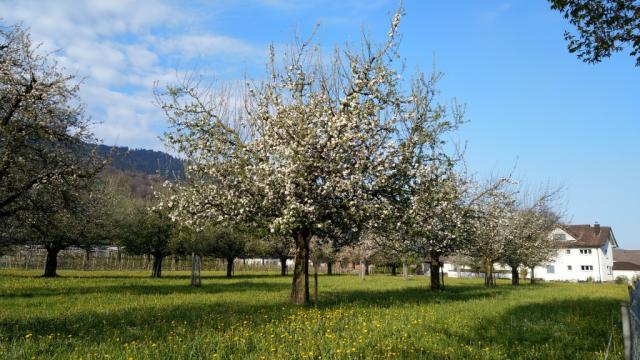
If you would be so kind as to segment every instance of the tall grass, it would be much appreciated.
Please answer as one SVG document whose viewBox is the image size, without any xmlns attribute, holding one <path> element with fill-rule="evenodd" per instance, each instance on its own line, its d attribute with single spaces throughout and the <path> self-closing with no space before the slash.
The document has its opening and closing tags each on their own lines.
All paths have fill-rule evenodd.
<svg viewBox="0 0 640 360">
<path fill-rule="evenodd" d="M 447 279 L 447 290 L 439 294 L 428 291 L 428 278 L 418 276 L 405 282 L 401 277 L 371 276 L 362 282 L 355 276 L 320 276 L 319 307 L 301 308 L 287 303 L 291 279 L 263 273 L 224 278 L 221 273 L 204 273 L 202 289 L 188 287 L 188 273 L 174 273 L 162 279 L 149 279 L 147 272 L 83 272 L 61 271 L 61 278 L 42 279 L 37 272 L 15 271 L 0 271 L 0 358 L 101 359 L 345 359 L 349 358 L 378 359 L 390 358 L 453 359 L 602 359 L 613 330 L 612 359 L 622 359 L 622 344 L 619 326 L 619 302 L 625 299 L 626 289 L 623 285 L 551 283 L 516 287 L 503 283 L 492 289 L 484 289 L 480 281 Z"/>
</svg>

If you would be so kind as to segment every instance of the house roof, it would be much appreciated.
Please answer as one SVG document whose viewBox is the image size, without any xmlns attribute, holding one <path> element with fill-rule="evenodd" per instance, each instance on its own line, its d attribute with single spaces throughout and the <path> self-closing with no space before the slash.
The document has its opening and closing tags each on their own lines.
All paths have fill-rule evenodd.
<svg viewBox="0 0 640 360">
<path fill-rule="evenodd" d="M 612 240 L 612 245 L 617 248 L 617 243 L 613 234 L 611 227 L 607 226 L 603 226 L 586 224 L 587 225 L 561 225 L 560 228 L 565 231 L 576 240 L 568 240 L 562 241 L 563 247 L 574 248 L 583 248 L 587 247 L 596 248 L 602 247 L 607 241 Z"/>
<path fill-rule="evenodd" d="M 640 265 L 640 250 L 630 250 L 618 249 L 614 249 L 613 254 L 613 258 L 614 262 L 626 262 Z"/>
<path fill-rule="evenodd" d="M 629 262 L 620 261 L 616 261 L 613 266 L 613 270 L 625 270 L 640 271 L 640 264 L 633 263 Z"/>
</svg>

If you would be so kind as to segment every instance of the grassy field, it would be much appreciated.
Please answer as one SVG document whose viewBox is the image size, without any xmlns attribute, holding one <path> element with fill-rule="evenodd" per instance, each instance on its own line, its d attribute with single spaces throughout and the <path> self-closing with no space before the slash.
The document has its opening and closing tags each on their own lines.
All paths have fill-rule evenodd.
<svg viewBox="0 0 640 360">
<path fill-rule="evenodd" d="M 219 274 L 204 273 L 203 288 L 189 288 L 187 273 L 169 273 L 164 279 L 150 279 L 147 273 L 123 272 L 82 272 L 60 271 L 61 278 L 40 279 L 35 272 L 0 271 L 0 359 L 54 358 L 111 359 L 340 359 L 345 358 L 496 359 L 602 359 L 613 328 L 612 359 L 621 359 L 623 350 L 619 324 L 619 302 L 625 300 L 626 289 L 623 285 L 605 284 L 572 284 L 560 283 L 513 287 L 503 282 L 493 289 L 482 288 L 481 281 L 447 279 L 447 291 L 433 294 L 427 290 L 428 278 L 418 277 L 405 281 L 400 277 L 372 276 L 362 283 L 357 276 L 320 276 L 320 307 L 302 308 L 287 304 L 291 278 L 264 274 L 243 275 L 227 280 Z"/>
</svg>

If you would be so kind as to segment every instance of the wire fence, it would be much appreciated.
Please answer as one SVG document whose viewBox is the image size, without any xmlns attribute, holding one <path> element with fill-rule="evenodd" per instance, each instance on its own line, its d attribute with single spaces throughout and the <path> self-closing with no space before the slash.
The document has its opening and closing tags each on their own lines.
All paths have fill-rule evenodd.
<svg viewBox="0 0 640 360">
<path fill-rule="evenodd" d="M 621 315 L 623 335 L 624 351 L 624 360 L 640 360 L 640 280 L 636 280 L 633 286 L 628 287 L 630 303 L 621 303 Z"/>
<path fill-rule="evenodd" d="M 115 246 L 86 249 L 73 248 L 60 251 L 57 257 L 57 270 L 114 271 L 152 271 L 153 258 L 149 255 L 132 255 Z M 0 269 L 23 270 L 44 270 L 47 254 L 45 248 L 24 246 L 16 249 L 11 253 L 0 257 Z M 280 259 L 266 258 L 235 258 L 233 266 L 233 272 L 274 272 L 278 273 L 282 271 Z M 191 271 L 191 255 L 168 255 L 163 259 L 162 271 Z M 227 266 L 225 259 L 204 255 L 201 259 L 201 271 L 225 271 Z M 332 274 L 355 274 L 359 272 L 357 264 L 344 264 L 337 262 L 332 265 Z M 290 273 L 293 269 L 293 260 L 289 258 L 286 262 L 286 273 Z M 319 267 L 320 273 L 328 273 L 327 263 L 321 263 Z M 376 272 L 384 272 L 388 269 L 376 269 Z M 374 267 L 370 266 L 369 273 L 374 272 Z"/>
<path fill-rule="evenodd" d="M 145 270 L 150 271 L 153 263 L 153 257 L 145 255 L 131 255 L 117 249 L 93 249 L 89 251 L 78 249 L 62 250 L 58 255 L 57 268 L 61 270 L 76 270 L 141 271 Z M 37 248 L 22 248 L 8 255 L 0 256 L 0 269 L 31 270 L 43 269 L 46 261 L 46 250 Z M 279 259 L 235 259 L 234 264 L 234 271 L 262 271 L 275 272 L 281 269 Z M 191 271 L 191 257 L 171 255 L 165 258 L 163 262 L 163 271 Z M 203 257 L 202 262 L 202 271 L 224 271 L 226 267 L 226 260 L 213 257 Z"/>
</svg>

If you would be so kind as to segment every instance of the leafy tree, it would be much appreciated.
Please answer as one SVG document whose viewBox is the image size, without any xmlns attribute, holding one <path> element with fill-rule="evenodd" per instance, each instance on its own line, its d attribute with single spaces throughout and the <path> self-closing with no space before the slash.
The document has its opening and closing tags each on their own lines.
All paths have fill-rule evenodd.
<svg viewBox="0 0 640 360">
<path fill-rule="evenodd" d="M 39 203 L 51 200 L 49 195 L 69 187 L 95 175 L 102 165 L 84 144 L 94 140 L 89 128 L 89 123 L 78 100 L 78 84 L 73 82 L 75 77 L 63 74 L 59 66 L 45 56 L 39 55 L 25 30 L 17 27 L 0 27 L 0 221 L 19 212 L 40 210 Z"/>
<path fill-rule="evenodd" d="M 492 192 L 482 200 L 478 213 L 478 221 L 474 223 L 473 240 L 465 250 L 468 254 L 481 262 L 484 269 L 485 279 L 485 286 L 495 286 L 494 269 L 494 265 L 501 257 L 504 251 L 506 240 L 510 235 L 510 232 L 513 225 L 515 210 L 515 200 L 512 192 L 501 189 Z"/>
<path fill-rule="evenodd" d="M 557 225 L 560 219 L 559 215 L 551 209 L 546 207 L 540 207 L 536 212 L 526 239 L 525 246 L 526 255 L 522 265 L 530 269 L 530 281 L 533 285 L 535 281 L 535 267 L 545 263 L 557 256 L 558 245 L 549 234 L 555 225 Z"/>
<path fill-rule="evenodd" d="M 15 214 L 17 225 L 12 234 L 18 244 L 38 246 L 43 246 L 47 252 L 44 274 L 45 277 L 57 277 L 57 257 L 60 251 L 72 246 L 89 247 L 104 243 L 108 238 L 109 226 L 109 218 L 105 210 L 106 202 L 100 188 L 96 186 L 95 181 L 85 181 L 80 188 L 77 184 L 65 187 L 61 185 L 39 187 L 36 194 L 39 200 L 37 207 L 28 212 L 22 211 Z"/>
<path fill-rule="evenodd" d="M 557 253 L 557 246 L 549 236 L 550 232 L 558 222 L 559 217 L 551 208 L 551 202 L 557 191 L 542 193 L 532 204 L 520 203 L 512 217 L 512 222 L 502 250 L 501 262 L 508 265 L 512 271 L 512 285 L 519 285 L 519 267 L 525 264 L 529 267 L 534 267 L 552 258 Z"/>
<path fill-rule="evenodd" d="M 175 230 L 175 225 L 163 211 L 154 209 L 149 209 L 143 203 L 138 205 L 132 214 L 132 218 L 129 222 L 127 228 L 127 234 L 121 238 L 121 243 L 124 247 L 126 252 L 137 255 L 151 255 L 153 259 L 152 272 L 151 277 L 158 278 L 162 276 L 162 263 L 165 257 L 171 254 L 171 250 L 170 242 Z"/>
<path fill-rule="evenodd" d="M 275 234 L 271 234 L 262 240 L 266 249 L 263 254 L 277 258 L 280 262 L 280 272 L 281 276 L 286 276 L 288 267 L 287 266 L 287 260 L 293 258 L 293 242 L 291 237 L 284 236 Z"/>
<path fill-rule="evenodd" d="M 201 226 L 209 222 L 246 222 L 258 219 L 265 222 L 273 232 L 293 239 L 295 260 L 291 297 L 292 304 L 309 304 L 309 254 L 311 237 L 338 239 L 337 247 L 359 241 L 360 235 L 370 222 L 411 183 L 416 157 L 426 164 L 442 153 L 442 134 L 456 128 L 459 118 L 448 113 L 447 108 L 434 103 L 434 79 L 418 75 L 415 81 L 405 87 L 398 72 L 398 28 L 401 16 L 399 11 L 393 18 L 387 41 L 377 48 L 365 36 L 361 49 L 337 51 L 329 63 L 322 60 L 320 49 L 309 42 L 300 43 L 278 60 L 272 47 L 267 79 L 259 84 L 249 84 L 244 94 L 245 110 L 233 108 L 228 92 L 201 89 L 197 83 L 186 81 L 158 93 L 158 99 L 172 127 L 166 141 L 188 159 L 187 182 L 175 186 L 177 192 L 163 202 L 174 218 L 187 225 Z"/>
<path fill-rule="evenodd" d="M 432 290 L 442 290 L 440 275 L 442 264 L 441 257 L 449 255 L 461 249 L 466 243 L 467 208 L 463 198 L 465 189 L 462 179 L 449 168 L 442 170 L 433 168 L 428 177 L 423 177 L 417 180 L 416 190 L 411 199 L 408 210 L 405 214 L 403 223 L 408 227 L 408 238 L 409 244 L 405 245 L 414 254 L 422 258 L 428 257 L 430 265 L 430 285 Z"/>
<path fill-rule="evenodd" d="M 604 58 L 608 58 L 615 52 L 621 51 L 628 45 L 631 49 L 630 55 L 636 57 L 636 66 L 640 66 L 640 2 L 636 0 L 549 0 L 552 9 L 560 11 L 576 28 L 578 36 L 565 30 L 565 38 L 568 42 L 568 50 L 572 53 L 576 53 L 579 58 L 588 63 L 598 63 Z"/>
<path fill-rule="evenodd" d="M 252 233 L 249 229 L 238 226 L 234 227 L 219 227 L 212 231 L 210 241 L 208 246 L 210 253 L 217 257 L 225 259 L 226 263 L 226 277 L 231 278 L 233 275 L 235 259 L 244 257 L 248 254 Z"/>
</svg>

